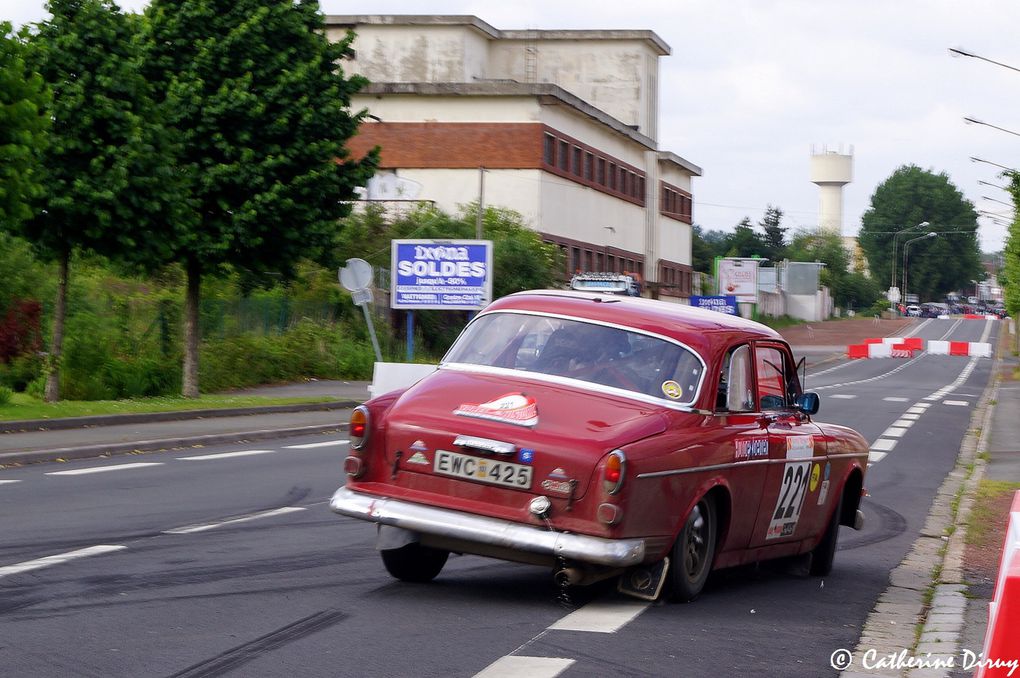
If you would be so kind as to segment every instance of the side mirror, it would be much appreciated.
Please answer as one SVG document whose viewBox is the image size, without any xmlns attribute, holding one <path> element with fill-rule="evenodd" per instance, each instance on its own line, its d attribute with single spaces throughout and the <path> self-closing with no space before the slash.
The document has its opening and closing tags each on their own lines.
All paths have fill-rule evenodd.
<svg viewBox="0 0 1020 678">
<path fill-rule="evenodd" d="M 817 393 L 811 392 L 805 392 L 796 400 L 796 405 L 799 410 L 809 415 L 813 415 L 818 412 L 820 404 L 820 399 Z"/>
</svg>

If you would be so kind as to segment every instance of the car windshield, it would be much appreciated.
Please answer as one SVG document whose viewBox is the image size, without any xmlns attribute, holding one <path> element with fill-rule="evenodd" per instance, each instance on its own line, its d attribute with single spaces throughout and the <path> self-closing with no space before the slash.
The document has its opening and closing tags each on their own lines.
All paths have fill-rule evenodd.
<svg viewBox="0 0 1020 678">
<path fill-rule="evenodd" d="M 683 405 L 691 405 L 697 397 L 704 369 L 702 360 L 689 349 L 671 341 L 632 330 L 559 317 L 510 312 L 495 312 L 478 317 L 462 334 L 448 353 L 443 362 L 486 366 L 568 378 L 638 393 Z"/>
</svg>

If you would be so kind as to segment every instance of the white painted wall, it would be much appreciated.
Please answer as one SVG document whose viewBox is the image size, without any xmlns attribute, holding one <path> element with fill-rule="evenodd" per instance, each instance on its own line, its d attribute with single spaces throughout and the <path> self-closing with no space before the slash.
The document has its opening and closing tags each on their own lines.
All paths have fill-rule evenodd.
<svg viewBox="0 0 1020 678">
<path fill-rule="evenodd" d="M 627 125 L 637 125 L 640 132 L 654 138 L 656 131 L 658 57 L 644 40 L 605 40 L 593 39 L 559 40 L 542 39 L 534 41 L 502 40 L 490 42 L 490 77 L 504 77 L 527 83 L 531 79 L 527 67 L 529 49 L 534 50 L 535 82 L 556 84 Z"/>
<path fill-rule="evenodd" d="M 488 54 L 488 39 L 467 25 L 441 25 L 423 26 L 362 24 L 357 27 L 354 45 L 356 57 L 343 65 L 346 72 L 362 74 L 374 82 L 469 82 L 486 77 Z M 345 33 L 335 29 L 326 32 L 331 40 L 340 39 Z"/>
</svg>

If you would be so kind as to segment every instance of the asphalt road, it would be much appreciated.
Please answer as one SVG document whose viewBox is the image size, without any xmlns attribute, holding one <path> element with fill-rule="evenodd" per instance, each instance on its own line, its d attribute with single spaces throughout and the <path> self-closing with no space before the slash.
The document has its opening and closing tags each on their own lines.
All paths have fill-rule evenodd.
<svg viewBox="0 0 1020 678">
<path fill-rule="evenodd" d="M 843 527 L 834 572 L 823 580 L 805 575 L 805 562 L 796 560 L 720 572 L 695 603 L 645 605 L 599 585 L 576 592 L 567 610 L 545 569 L 467 556 L 453 557 L 435 583 L 415 586 L 390 580 L 374 550 L 374 527 L 331 514 L 326 501 L 342 480 L 341 462 L 347 448 L 340 433 L 0 470 L 0 654 L 3 676 L 432 676 L 515 675 L 618 676 L 835 675 L 828 662 L 833 650 L 854 647 L 867 614 L 920 530 L 938 485 L 953 466 L 972 410 L 990 377 L 991 360 L 924 355 L 919 358 L 828 362 L 808 371 L 808 388 L 823 396 L 819 420 L 846 424 L 860 431 L 878 449 L 867 479 L 866 526 L 860 533 Z M 917 325 L 917 336 L 995 342 L 997 321 L 935 321 Z"/>
</svg>

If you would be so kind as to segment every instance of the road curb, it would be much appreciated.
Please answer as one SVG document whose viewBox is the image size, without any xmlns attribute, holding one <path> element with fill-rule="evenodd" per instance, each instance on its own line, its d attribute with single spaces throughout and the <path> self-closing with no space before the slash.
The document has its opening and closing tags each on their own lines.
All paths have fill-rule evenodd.
<svg viewBox="0 0 1020 678">
<path fill-rule="evenodd" d="M 962 573 L 965 531 L 961 525 L 969 513 L 977 485 L 984 473 L 985 463 L 978 458 L 979 450 L 986 448 L 999 385 L 998 372 L 1003 344 L 1000 337 L 992 365 L 992 376 L 971 416 L 970 425 L 963 439 L 954 468 L 939 487 L 923 527 L 903 561 L 890 572 L 890 583 L 867 618 L 852 658 L 853 670 L 841 672 L 841 678 L 877 677 L 916 678 L 949 678 L 957 667 L 960 637 L 965 620 L 967 586 Z M 860 670 L 867 653 L 871 654 L 871 665 L 884 658 L 889 666 L 864 672 Z M 920 663 L 914 667 L 908 665 L 911 659 Z"/>
<path fill-rule="evenodd" d="M 185 410 L 180 411 L 128 414 L 104 415 L 62 418 L 7 421 L 0 422 L 0 434 L 33 431 L 59 430 L 128 424 L 149 423 L 195 419 L 313 411 L 323 411 L 349 409 L 361 404 L 363 400 L 334 400 L 319 402 L 237 408 Z"/>
<path fill-rule="evenodd" d="M 126 443 L 110 443 L 82 446 L 18 452 L 0 453 L 0 467 L 27 464 L 159 451 L 163 450 L 262 440 L 285 437 L 308 435 L 347 430 L 348 425 L 338 423 L 278 429 L 264 429 L 205 435 L 130 442 Z"/>
</svg>

